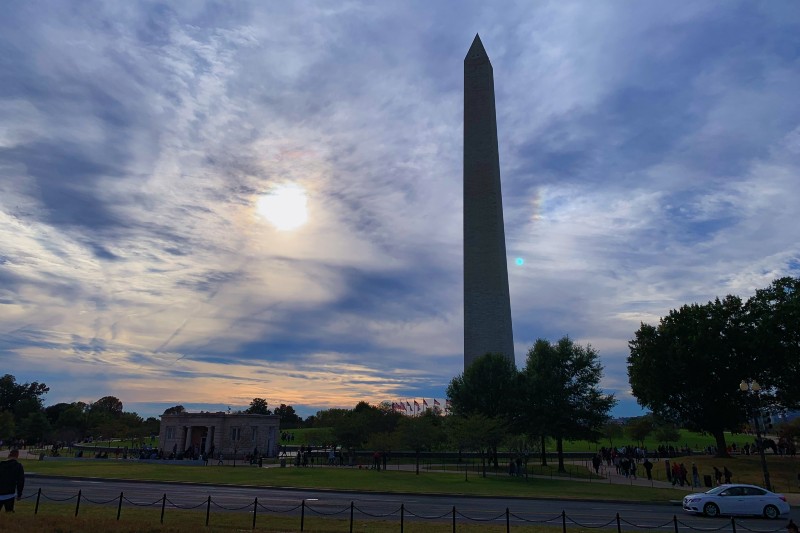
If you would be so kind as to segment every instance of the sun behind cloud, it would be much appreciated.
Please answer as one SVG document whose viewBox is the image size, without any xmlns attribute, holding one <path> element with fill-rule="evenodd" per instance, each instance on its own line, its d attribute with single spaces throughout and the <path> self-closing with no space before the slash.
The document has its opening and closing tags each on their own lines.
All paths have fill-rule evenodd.
<svg viewBox="0 0 800 533">
<path fill-rule="evenodd" d="M 294 230 L 304 225 L 308 221 L 307 197 L 305 189 L 297 184 L 288 183 L 277 186 L 269 192 L 259 197 L 256 204 L 257 213 L 279 230 L 284 231 Z"/>
</svg>

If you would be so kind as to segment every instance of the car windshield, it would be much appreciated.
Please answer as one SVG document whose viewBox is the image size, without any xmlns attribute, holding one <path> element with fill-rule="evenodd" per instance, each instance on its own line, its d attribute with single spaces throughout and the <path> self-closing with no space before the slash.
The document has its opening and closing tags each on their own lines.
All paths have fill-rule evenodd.
<svg viewBox="0 0 800 533">
<path fill-rule="evenodd" d="M 709 494 L 714 495 L 718 494 L 727 488 L 729 487 L 725 486 L 719 486 L 714 488 L 713 488 L 708 491 L 705 492 L 705 494 Z"/>
</svg>

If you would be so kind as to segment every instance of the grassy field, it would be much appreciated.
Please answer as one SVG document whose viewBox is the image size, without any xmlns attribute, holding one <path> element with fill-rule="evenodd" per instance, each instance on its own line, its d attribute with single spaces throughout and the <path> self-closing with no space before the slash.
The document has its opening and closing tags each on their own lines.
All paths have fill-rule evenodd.
<svg viewBox="0 0 800 533">
<path fill-rule="evenodd" d="M 333 434 L 331 428 L 304 428 L 300 429 L 286 430 L 287 433 L 294 435 L 294 440 L 281 440 L 281 444 L 300 445 L 311 445 L 320 446 L 334 442 Z M 685 430 L 679 430 L 680 438 L 676 443 L 661 443 L 651 436 L 643 442 L 650 451 L 654 450 L 661 444 L 670 444 L 681 447 L 688 446 L 691 450 L 700 451 L 710 445 L 715 445 L 715 439 L 711 436 Z M 564 441 L 564 451 L 570 453 L 579 452 L 596 451 L 603 447 L 631 445 L 639 444 L 626 436 L 612 440 L 602 439 L 598 442 L 582 441 Z M 726 443 L 730 445 L 734 443 L 741 447 L 748 442 L 752 443 L 755 438 L 751 435 L 726 433 Z M 555 453 L 555 441 L 548 441 L 547 452 Z"/>
<path fill-rule="evenodd" d="M 295 439 L 281 439 L 279 443 L 297 446 L 303 445 L 324 446 L 335 442 L 331 428 L 305 428 L 284 430 L 286 434 L 292 435 Z M 679 430 L 680 438 L 676 443 L 661 443 L 650 437 L 644 441 L 644 445 L 650 450 L 654 450 L 661 444 L 669 444 L 682 447 L 686 446 L 695 451 L 700 451 L 710 445 L 715 445 L 715 439 L 711 436 L 685 430 Z M 602 447 L 633 445 L 639 444 L 626 436 L 612 440 L 602 439 L 598 442 L 582 441 L 564 441 L 564 451 L 569 453 L 597 451 Z M 153 442 L 149 438 L 142 440 L 102 440 L 89 444 L 82 442 L 80 446 L 117 447 L 121 449 L 138 447 L 143 443 L 158 449 L 158 437 Z M 749 442 L 752 443 L 755 438 L 751 435 L 726 433 L 726 441 L 729 445 L 735 443 L 740 447 Z M 547 451 L 551 453 L 555 452 L 555 441 L 548 440 Z"/>
<path fill-rule="evenodd" d="M 732 481 L 736 483 L 750 483 L 763 486 L 764 482 L 763 473 L 759 456 L 755 455 L 748 456 L 737 455 L 729 459 L 719 459 L 705 455 L 695 455 L 671 460 L 685 465 L 691 476 L 691 464 L 695 462 L 698 468 L 702 484 L 704 475 L 711 475 L 713 480 L 713 466 L 721 470 L 726 467 L 733 473 Z M 800 492 L 800 485 L 798 485 L 798 475 L 800 475 L 800 457 L 777 456 L 767 453 L 766 457 L 773 490 L 777 492 L 794 493 Z M 654 463 L 653 474 L 654 479 L 666 482 L 666 469 L 663 461 Z M 639 466 L 639 473 L 644 476 L 644 470 Z"/>
<path fill-rule="evenodd" d="M 372 491 L 400 493 L 460 494 L 494 496 L 581 498 L 604 500 L 624 500 L 658 502 L 682 498 L 683 492 L 671 489 L 651 488 L 633 490 L 628 486 L 609 483 L 603 480 L 589 482 L 558 479 L 520 478 L 499 474 L 485 478 L 470 472 L 467 482 L 463 473 L 451 473 L 425 472 L 418 475 L 411 471 L 398 470 L 380 471 L 351 468 L 270 468 L 215 466 L 181 466 L 89 459 L 90 460 L 23 461 L 27 472 L 48 475 L 164 481 L 177 481 L 197 483 Z"/>
</svg>

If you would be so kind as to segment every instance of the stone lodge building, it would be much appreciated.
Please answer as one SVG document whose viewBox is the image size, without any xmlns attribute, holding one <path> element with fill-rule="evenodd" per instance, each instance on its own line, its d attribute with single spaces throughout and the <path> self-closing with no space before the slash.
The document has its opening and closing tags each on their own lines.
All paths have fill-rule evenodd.
<svg viewBox="0 0 800 533">
<path fill-rule="evenodd" d="M 174 449 L 179 453 L 192 449 L 195 455 L 212 453 L 216 457 L 220 451 L 225 456 L 242 456 L 253 453 L 257 447 L 260 456 L 273 457 L 278 454 L 279 425 L 280 417 L 276 415 L 209 413 L 211 412 L 185 413 L 161 415 L 159 438 L 159 444 L 164 454 L 169 455 Z"/>
</svg>

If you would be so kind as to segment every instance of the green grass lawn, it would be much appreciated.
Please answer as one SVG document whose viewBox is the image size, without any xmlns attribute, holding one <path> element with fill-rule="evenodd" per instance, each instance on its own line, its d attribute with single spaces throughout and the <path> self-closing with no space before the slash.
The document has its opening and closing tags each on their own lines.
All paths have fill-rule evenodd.
<svg viewBox="0 0 800 533">
<path fill-rule="evenodd" d="M 654 451 L 662 444 L 666 445 L 670 444 L 676 447 L 682 447 L 686 446 L 695 451 L 703 450 L 710 445 L 715 446 L 716 442 L 713 436 L 681 429 L 679 442 L 667 443 L 658 442 L 655 438 L 650 437 L 644 441 L 644 445 L 650 452 Z M 604 446 L 611 447 L 612 443 L 605 438 L 596 443 L 585 441 L 564 441 L 564 452 L 576 452 L 595 451 Z M 735 443 L 740 447 L 747 443 L 753 443 L 755 439 L 753 435 L 726 433 L 725 438 L 728 445 Z M 619 447 L 627 445 L 637 445 L 639 444 L 626 436 L 614 440 L 613 445 Z M 555 452 L 555 447 L 554 443 L 549 443 L 547 451 Z"/>
<path fill-rule="evenodd" d="M 581 498 L 604 500 L 620 500 L 662 502 L 681 498 L 684 492 L 671 489 L 659 489 L 612 484 L 602 480 L 588 482 L 559 479 L 517 478 L 501 474 L 484 477 L 470 471 L 466 482 L 463 471 L 459 473 L 422 472 L 419 476 L 412 471 L 377 471 L 353 468 L 268 468 L 220 466 L 182 466 L 138 463 L 134 461 L 123 461 L 84 459 L 80 460 L 38 461 L 23 461 L 27 472 L 48 475 L 146 480 L 241 485 L 372 491 L 404 493 L 458 494 L 491 496 Z"/>
<path fill-rule="evenodd" d="M 294 440 L 280 440 L 281 445 L 287 444 L 296 446 L 305 445 L 323 446 L 336 442 L 331 428 L 302 428 L 283 430 L 282 433 L 287 433 L 294 436 Z M 687 446 L 694 450 L 701 450 L 710 445 L 715 445 L 715 440 L 712 436 L 686 430 L 679 430 L 681 436 L 678 442 L 669 444 L 682 447 Z M 158 448 L 158 439 L 152 442 L 149 438 L 143 440 L 117 439 L 95 441 L 91 444 L 83 443 L 78 443 L 82 446 L 89 446 L 129 448 L 137 448 L 143 443 Z M 598 451 L 602 446 L 610 447 L 612 443 L 605 438 L 597 442 L 582 441 L 564 441 L 564 451 L 568 453 Z M 748 442 L 752 443 L 755 438 L 751 435 L 726 433 L 726 442 L 729 444 L 736 443 L 739 447 Z M 621 446 L 629 444 L 638 444 L 626 436 L 613 441 L 614 446 Z M 655 450 L 661 443 L 651 437 L 645 440 L 644 445 L 650 450 Z M 549 453 L 555 453 L 555 441 L 548 440 L 547 449 Z"/>
<path fill-rule="evenodd" d="M 310 445 L 321 446 L 335 441 L 331 428 L 304 428 L 285 430 L 285 432 L 294 435 L 294 440 L 281 440 L 280 444 L 298 445 Z M 693 450 L 700 451 L 711 445 L 716 445 L 715 439 L 710 434 L 703 434 L 681 429 L 680 438 L 676 443 L 661 443 L 651 436 L 643 442 L 645 447 L 654 452 L 660 444 L 670 444 L 681 447 L 687 446 Z M 569 453 L 580 452 L 591 452 L 596 451 L 603 447 L 631 445 L 639 444 L 629 437 L 625 436 L 609 442 L 606 438 L 596 442 L 580 440 L 564 442 L 564 451 Z M 726 433 L 726 443 L 730 445 L 734 443 L 741 447 L 746 443 L 752 443 L 755 438 L 751 435 Z M 555 442 L 548 439 L 547 448 L 548 453 L 555 453 Z"/>
</svg>

